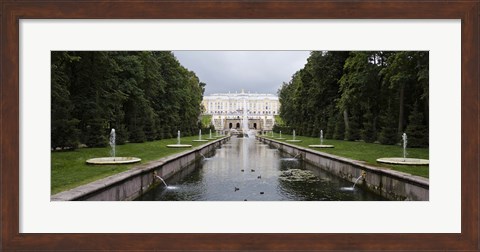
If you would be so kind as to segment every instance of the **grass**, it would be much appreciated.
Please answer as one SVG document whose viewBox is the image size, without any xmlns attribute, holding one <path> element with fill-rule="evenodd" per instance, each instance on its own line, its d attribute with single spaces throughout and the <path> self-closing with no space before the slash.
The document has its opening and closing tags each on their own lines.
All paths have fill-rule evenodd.
<svg viewBox="0 0 480 252">
<path fill-rule="evenodd" d="M 176 138 L 162 140 L 142 143 L 128 143 L 124 145 L 120 145 L 116 146 L 116 156 L 130 156 L 137 157 L 142 159 L 140 163 L 124 165 L 87 165 L 86 160 L 91 158 L 102 157 L 110 157 L 110 147 L 98 148 L 82 148 L 71 151 L 55 151 L 51 153 L 51 195 L 106 177 L 122 172 L 144 163 L 187 150 L 188 148 L 167 148 L 166 144 L 177 144 Z M 193 142 L 191 141 L 198 138 L 198 136 L 182 137 L 181 144 L 191 144 L 192 148 L 201 145 L 208 143 L 206 142 Z M 207 139 L 209 134 L 204 134 L 201 139 Z"/>
<path fill-rule="evenodd" d="M 374 143 L 367 143 L 359 141 L 351 142 L 353 141 L 348 141 L 324 139 L 322 144 L 329 145 L 334 145 L 334 148 L 325 148 L 321 149 L 317 148 L 309 148 L 319 151 L 356 160 L 363 161 L 370 165 L 399 171 L 427 178 L 429 177 L 429 166 L 412 166 L 394 165 L 380 164 L 376 162 L 376 159 L 384 157 L 403 157 L 403 148 L 398 145 L 382 145 Z M 427 159 L 429 158 L 429 148 L 407 148 L 407 157 Z M 288 143 L 308 148 L 308 145 L 320 144 L 320 139 L 316 138 L 300 136 L 296 136 L 296 139 L 301 140 L 303 142 L 295 143 Z M 292 139 L 291 135 L 282 134 L 282 137 L 288 139 Z M 274 135 L 273 139 L 279 137 L 278 133 Z M 264 136 L 268 138 L 273 138 L 270 136 Z M 286 141 L 284 140 L 276 140 L 279 141 Z"/>
</svg>

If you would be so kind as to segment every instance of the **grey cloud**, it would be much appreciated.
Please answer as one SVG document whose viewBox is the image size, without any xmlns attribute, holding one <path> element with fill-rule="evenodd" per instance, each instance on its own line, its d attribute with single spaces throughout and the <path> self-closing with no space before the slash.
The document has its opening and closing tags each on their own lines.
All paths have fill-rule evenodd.
<svg viewBox="0 0 480 252">
<path fill-rule="evenodd" d="M 310 53 L 309 51 L 173 51 L 174 54 L 183 66 L 195 72 L 202 82 L 207 84 L 205 94 L 232 92 L 243 90 L 252 92 L 276 94 L 282 83 L 290 81 L 292 75 L 297 71 L 303 68 Z"/>
</svg>

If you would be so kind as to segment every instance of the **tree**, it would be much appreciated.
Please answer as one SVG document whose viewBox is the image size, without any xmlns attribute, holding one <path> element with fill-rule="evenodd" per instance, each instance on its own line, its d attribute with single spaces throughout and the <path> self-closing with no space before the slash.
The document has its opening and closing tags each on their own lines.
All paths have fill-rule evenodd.
<svg viewBox="0 0 480 252">
<path fill-rule="evenodd" d="M 368 111 L 364 114 L 363 129 L 361 132 L 362 138 L 365 142 L 370 143 L 374 142 L 376 139 L 376 134 L 375 136 L 376 131 L 374 122 L 373 121 L 373 114 L 369 111 Z"/>
<path fill-rule="evenodd" d="M 394 114 L 390 105 L 388 107 L 380 118 L 382 125 L 383 125 L 379 135 L 379 141 L 381 144 L 392 145 L 396 144 L 398 142 L 399 138 L 399 134 L 398 134 L 396 126 L 397 126 Z"/>
<path fill-rule="evenodd" d="M 331 139 L 334 138 L 334 135 L 336 123 L 336 118 L 332 115 L 334 115 L 334 111 L 333 108 L 329 114 L 328 119 L 327 126 L 325 134 L 325 138 L 327 139 Z"/>
<path fill-rule="evenodd" d="M 398 142 L 398 135 L 410 124 L 409 116 L 412 112 L 413 104 L 418 101 L 418 110 L 423 116 L 425 125 L 428 130 L 428 51 L 362 51 L 348 52 L 312 51 L 304 67 L 296 72 L 288 83 L 284 83 L 278 92 L 281 105 L 280 115 L 284 122 L 286 128 L 296 128 L 300 133 L 311 134 L 320 128 L 324 129 L 326 138 L 356 140 L 360 138 L 367 142 L 379 141 L 386 144 L 394 144 Z"/>
<path fill-rule="evenodd" d="M 319 128 L 327 128 L 327 122 L 331 121 L 332 111 L 336 106 L 332 106 L 338 97 L 338 92 L 339 88 L 338 81 L 341 76 L 344 63 L 348 56 L 348 52 L 327 52 L 313 51 L 310 56 L 304 68 L 296 72 L 292 77 L 291 81 L 282 85 L 278 92 L 280 102 L 282 105 L 280 108 L 280 115 L 285 124 L 292 128 L 296 128 L 300 132 L 306 132 L 306 134 L 314 135 L 318 134 Z"/>
<path fill-rule="evenodd" d="M 397 92 L 398 104 L 398 121 L 397 133 L 399 134 L 403 131 L 406 122 L 405 118 L 405 109 L 407 98 L 406 90 L 412 91 L 417 77 L 417 73 L 415 69 L 416 60 L 414 59 L 416 52 L 406 52 L 398 52 L 393 55 L 388 59 L 388 63 L 387 67 L 382 71 L 385 76 L 384 81 L 388 84 L 388 88 L 389 88 Z"/>
<path fill-rule="evenodd" d="M 346 130 L 346 138 L 349 140 L 355 140 L 360 138 L 360 133 L 363 129 L 361 128 L 362 124 L 363 115 L 369 111 L 372 113 L 372 121 L 378 112 L 380 92 L 380 78 L 379 74 L 384 64 L 383 56 L 383 52 L 374 52 L 361 51 L 357 52 L 351 52 L 349 57 L 345 62 L 343 75 L 339 81 L 341 96 L 338 102 L 338 107 L 344 113 L 344 117 Z"/>
<path fill-rule="evenodd" d="M 357 116 L 353 116 L 349 121 L 349 127 L 346 129 L 345 134 L 345 139 L 349 140 L 350 141 L 354 141 L 360 139 L 360 130 Z"/>
<path fill-rule="evenodd" d="M 186 69 L 179 63 L 171 52 L 139 52 L 131 51 L 109 52 L 81 51 L 77 52 L 52 52 L 52 148 L 61 147 L 75 148 L 79 142 L 92 147 L 108 145 L 107 137 L 112 128 L 116 129 L 117 136 L 116 143 L 151 141 L 157 139 L 174 136 L 179 128 L 183 131 L 182 135 L 188 135 L 198 131 L 198 119 L 201 112 L 201 103 L 206 84 L 199 81 L 195 73 Z"/>
<path fill-rule="evenodd" d="M 408 138 L 408 147 L 428 147 L 428 133 L 427 128 L 423 121 L 423 114 L 419 111 L 418 107 L 418 103 L 415 103 L 413 110 L 409 117 L 409 123 L 406 129 L 406 133 Z"/>
<path fill-rule="evenodd" d="M 52 78 L 51 97 L 52 101 L 51 106 L 51 148 L 54 150 L 59 147 L 63 149 L 67 148 L 70 149 L 76 149 L 79 143 L 79 131 L 77 127 L 79 120 L 72 117 L 73 105 L 70 99 L 69 84 L 69 79 L 67 73 L 68 64 L 79 59 L 70 55 L 66 52 L 56 52 L 52 54 Z"/>
<path fill-rule="evenodd" d="M 81 132 L 81 142 L 86 144 L 91 147 L 96 146 L 105 146 L 108 144 L 107 137 L 110 131 L 110 123 L 115 120 L 114 110 L 115 112 L 119 94 L 117 86 L 119 82 L 117 74 L 120 69 L 110 52 L 100 52 L 82 51 L 80 52 L 72 52 L 70 53 L 80 59 L 71 65 L 70 78 L 70 83 L 71 102 L 75 105 L 72 112 L 73 116 L 80 121 L 78 128 Z"/>
<path fill-rule="evenodd" d="M 345 138 L 345 122 L 343 119 L 343 114 L 338 113 L 336 120 L 335 130 L 333 136 L 334 139 L 340 140 L 344 140 Z"/>
</svg>

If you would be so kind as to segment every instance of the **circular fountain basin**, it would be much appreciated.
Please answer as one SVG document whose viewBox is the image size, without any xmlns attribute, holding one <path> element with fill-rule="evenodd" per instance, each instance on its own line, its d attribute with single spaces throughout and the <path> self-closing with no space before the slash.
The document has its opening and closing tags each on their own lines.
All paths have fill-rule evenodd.
<svg viewBox="0 0 480 252">
<path fill-rule="evenodd" d="M 302 140 L 297 140 L 289 139 L 291 140 L 286 140 L 286 142 L 302 142 Z"/>
<path fill-rule="evenodd" d="M 187 148 L 192 147 L 192 145 L 186 144 L 171 144 L 166 146 L 169 148 Z"/>
<path fill-rule="evenodd" d="M 276 138 L 274 139 L 281 140 L 285 140 L 287 138 Z"/>
<path fill-rule="evenodd" d="M 100 158 L 94 158 L 86 160 L 87 164 L 103 165 L 122 164 L 127 164 L 139 162 L 142 160 L 140 158 L 132 157 L 102 157 Z"/>
<path fill-rule="evenodd" d="M 202 139 L 199 139 L 195 140 L 191 140 L 194 142 L 208 142 L 208 140 Z"/>
<path fill-rule="evenodd" d="M 334 148 L 334 145 L 309 145 L 309 147 L 314 148 Z"/>
<path fill-rule="evenodd" d="M 377 162 L 382 163 L 397 165 L 420 165 L 418 166 L 425 165 L 429 165 L 429 160 L 425 159 L 410 158 L 394 157 L 388 157 L 384 158 L 380 158 L 376 160 Z"/>
<path fill-rule="evenodd" d="M 205 138 L 208 140 L 216 140 L 218 138 Z"/>
</svg>

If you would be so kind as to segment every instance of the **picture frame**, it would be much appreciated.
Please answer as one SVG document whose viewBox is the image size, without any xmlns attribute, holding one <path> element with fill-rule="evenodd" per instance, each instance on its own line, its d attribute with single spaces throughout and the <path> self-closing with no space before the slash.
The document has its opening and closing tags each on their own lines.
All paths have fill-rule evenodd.
<svg viewBox="0 0 480 252">
<path fill-rule="evenodd" d="M 353 1 L 307 1 L 303 2 L 275 1 L 165 1 L 154 2 L 142 1 L 19 1 L 7 0 L 2 3 L 1 24 L 1 110 L 0 124 L 1 152 L 0 160 L 2 221 L 1 226 L 1 249 L 6 251 L 25 250 L 209 250 L 416 250 L 479 251 L 479 139 L 479 16 L 480 4 L 477 0 L 457 1 Z M 219 234 L 95 234 L 88 233 L 76 234 L 28 234 L 19 232 L 19 147 L 19 19 L 282 19 L 290 19 L 460 19 L 462 23 L 461 107 L 462 131 L 461 177 L 462 199 L 461 233 L 457 234 L 276 234 L 223 233 Z"/>
</svg>

